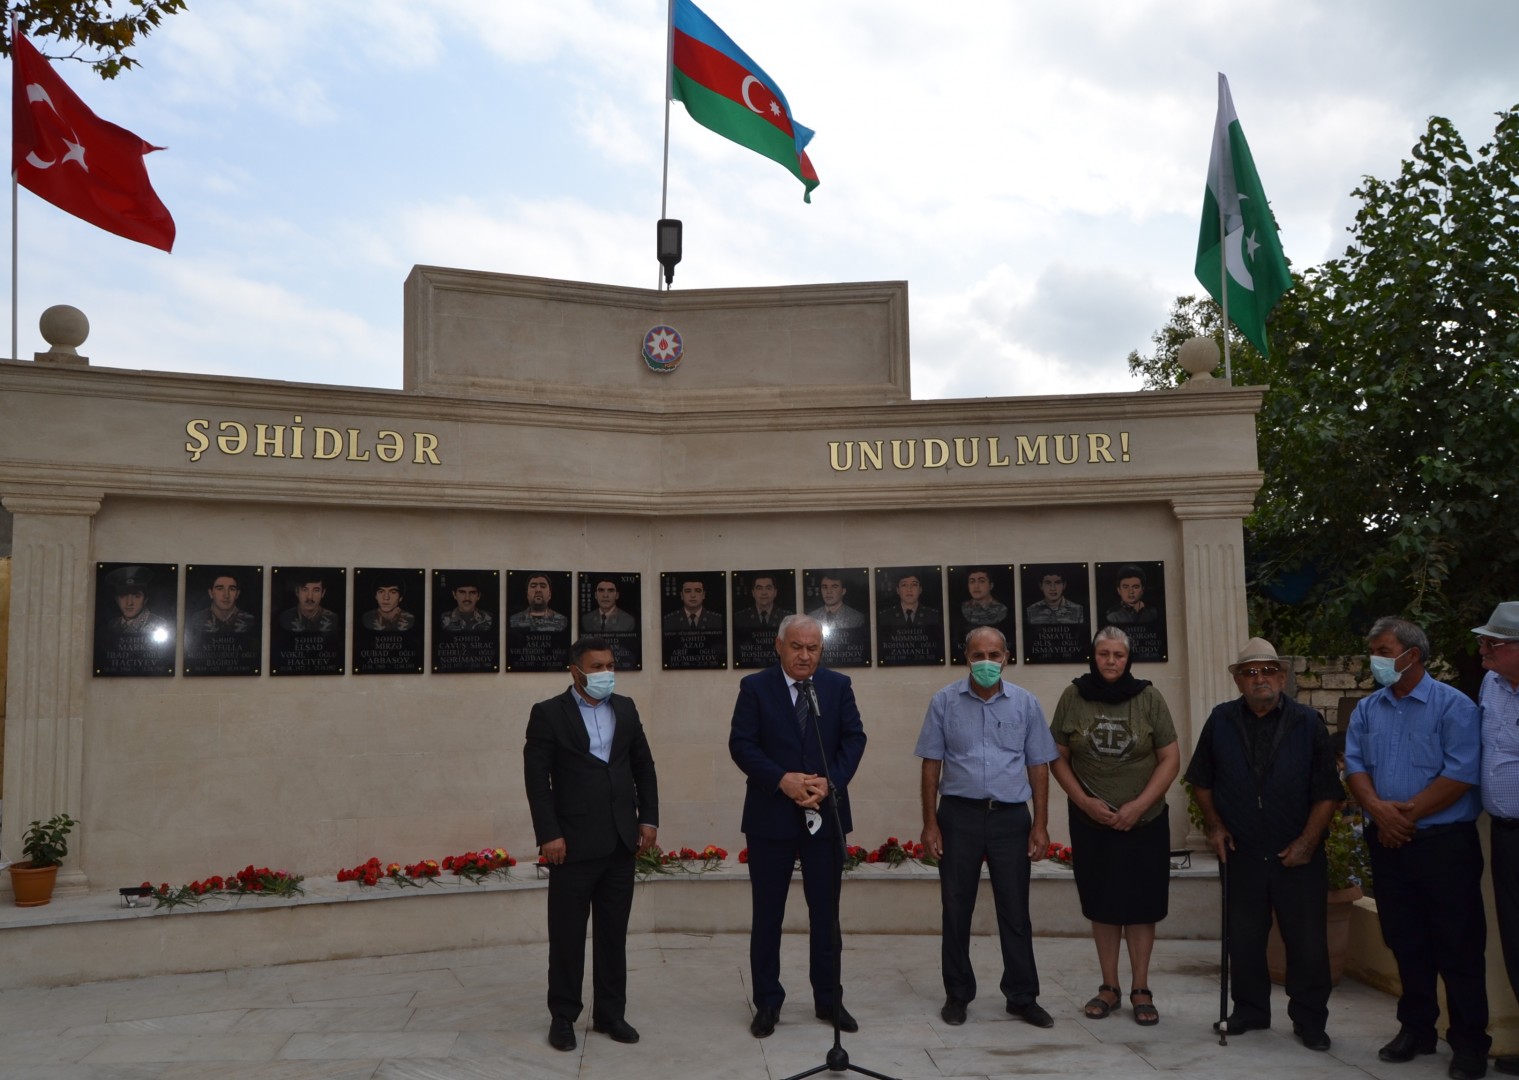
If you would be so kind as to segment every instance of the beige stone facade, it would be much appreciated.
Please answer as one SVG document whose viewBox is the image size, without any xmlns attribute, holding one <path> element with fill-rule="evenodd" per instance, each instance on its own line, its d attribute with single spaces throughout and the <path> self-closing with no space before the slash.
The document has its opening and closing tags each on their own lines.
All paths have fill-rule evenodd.
<svg viewBox="0 0 1519 1080">
<path fill-rule="evenodd" d="M 943 401 L 910 400 L 907 286 L 888 283 L 666 293 L 417 267 L 406 285 L 405 390 L 386 391 L 120 370 L 36 363 L 0 363 L 0 496 L 14 520 L 2 848 L 16 852 L 23 823 L 64 810 L 83 820 L 65 880 L 100 887 L 188 879 L 256 863 L 323 875 L 372 855 L 407 860 L 496 843 L 531 858 L 532 834 L 521 782 L 521 738 L 530 704 L 564 689 L 563 674 L 272 677 L 233 678 L 93 678 L 90 665 L 95 562 L 122 561 L 280 565 L 623 569 L 657 582 L 661 570 L 1151 560 L 1166 566 L 1170 659 L 1139 670 L 1166 695 L 1188 748 L 1210 706 L 1236 693 L 1225 669 L 1246 636 L 1241 526 L 1260 481 L 1254 445 L 1259 389 Z M 642 672 L 619 674 L 618 688 L 639 702 L 659 768 L 663 844 L 739 848 L 740 775 L 727 756 L 726 735 L 739 672 L 663 672 L 651 637 Z M 870 741 L 852 792 L 859 843 L 917 833 L 919 818 L 914 742 L 929 695 L 964 672 L 944 666 L 852 670 Z M 638 355 L 645 331 L 664 322 L 684 334 L 685 358 L 673 373 L 652 373 Z M 1080 665 L 1016 665 L 1008 673 L 1051 707 Z M 646 584 L 643 623 L 654 624 L 657 599 Z M 1064 836 L 1064 808 L 1056 805 L 1051 831 Z"/>
</svg>

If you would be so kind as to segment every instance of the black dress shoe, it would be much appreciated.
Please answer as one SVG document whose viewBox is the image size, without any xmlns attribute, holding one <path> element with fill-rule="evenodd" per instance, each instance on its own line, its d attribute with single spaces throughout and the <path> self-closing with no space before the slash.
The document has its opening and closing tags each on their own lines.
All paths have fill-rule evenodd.
<svg viewBox="0 0 1519 1080">
<path fill-rule="evenodd" d="M 1519 1055 L 1506 1055 L 1495 1058 L 1494 1065 L 1496 1071 L 1509 1075 L 1519 1075 Z"/>
<path fill-rule="evenodd" d="M 836 1007 L 839 1031 L 847 1033 L 858 1033 L 859 1027 L 857 1022 L 844 1006 L 840 1005 Z M 815 1015 L 818 1019 L 827 1021 L 831 1024 L 834 1020 L 835 1010 L 824 1006 L 815 1006 Z"/>
<path fill-rule="evenodd" d="M 751 1034 L 756 1038 L 764 1039 L 774 1032 L 778 1019 L 779 1010 L 775 1008 L 758 1008 L 752 1020 L 750 1027 Z"/>
<path fill-rule="evenodd" d="M 1421 1037 L 1404 1028 L 1387 1044 L 1380 1048 L 1378 1056 L 1381 1061 L 1393 1063 L 1402 1063 L 1410 1061 L 1415 1055 L 1426 1055 L 1435 1053 L 1437 1040 L 1432 1034 Z"/>
<path fill-rule="evenodd" d="M 1051 1028 L 1054 1024 L 1053 1019 L 1047 1011 L 1036 1002 L 1032 1001 L 1023 1005 L 1016 1005 L 1011 1002 L 1006 1003 L 1006 1011 L 1010 1014 L 1019 1017 L 1031 1025 L 1042 1028 Z"/>
<path fill-rule="evenodd" d="M 941 1011 L 941 1017 L 945 1023 L 955 1026 L 964 1024 L 967 1017 L 967 1006 L 965 1002 L 951 997 L 946 999 Z"/>
<path fill-rule="evenodd" d="M 1270 1025 L 1269 1020 L 1254 1020 L 1231 1013 L 1225 1020 L 1215 1022 L 1213 1026 L 1214 1031 L 1232 1035 L 1241 1034 L 1253 1030 L 1262 1030 L 1269 1029 Z"/>
<path fill-rule="evenodd" d="M 1310 1029 L 1298 1024 L 1294 1024 L 1294 1033 L 1300 1040 L 1305 1048 L 1316 1051 L 1327 1052 L 1331 1047 L 1331 1039 L 1323 1029 Z"/>
<path fill-rule="evenodd" d="M 593 1019 L 593 1030 L 598 1033 L 606 1034 L 619 1043 L 632 1044 L 637 1043 L 640 1038 L 638 1031 L 623 1019 L 607 1022 Z"/>
<path fill-rule="evenodd" d="M 573 1022 L 565 1018 L 555 1016 L 551 1021 L 548 1037 L 548 1042 L 554 1049 L 567 1052 L 576 1049 L 577 1042 Z"/>
<path fill-rule="evenodd" d="M 1480 1080 L 1487 1074 L 1487 1060 L 1485 1055 L 1469 1053 L 1455 1054 L 1447 1071 L 1450 1080 Z"/>
</svg>

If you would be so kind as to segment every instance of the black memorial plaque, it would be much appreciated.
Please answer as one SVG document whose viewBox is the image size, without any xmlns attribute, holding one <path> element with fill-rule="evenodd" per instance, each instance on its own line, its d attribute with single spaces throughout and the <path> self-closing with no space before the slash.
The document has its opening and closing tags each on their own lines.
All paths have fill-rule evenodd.
<svg viewBox="0 0 1519 1080">
<path fill-rule="evenodd" d="M 1121 628 L 1130 638 L 1132 661 L 1137 662 L 1167 662 L 1168 653 L 1165 601 L 1164 563 L 1159 561 L 1130 561 L 1126 562 L 1099 562 L 1094 565 L 1100 615 L 1099 628 L 1111 625 Z"/>
<path fill-rule="evenodd" d="M 354 569 L 354 619 L 352 627 L 352 670 L 354 674 L 420 674 L 424 669 L 424 638 L 425 574 L 421 568 L 381 568 L 363 567 Z"/>
<path fill-rule="evenodd" d="M 869 573 L 865 567 L 804 569 L 803 574 L 803 606 L 807 614 L 822 623 L 824 638 L 822 665 L 833 668 L 871 667 L 871 633 L 868 615 Z"/>
<path fill-rule="evenodd" d="M 882 667 L 943 665 L 945 659 L 942 574 L 941 566 L 922 565 L 878 568 L 875 572 L 877 637 L 876 648 L 876 663 Z"/>
<path fill-rule="evenodd" d="M 1023 655 L 1026 663 L 1085 663 L 1092 635 L 1087 570 L 1086 563 L 1040 563 L 1022 565 L 1020 571 L 1024 607 L 1023 616 Z"/>
<path fill-rule="evenodd" d="M 258 566 L 205 564 L 187 564 L 186 569 L 186 612 L 184 626 L 183 674 L 187 676 L 236 676 L 259 675 L 262 664 L 263 624 L 263 568 Z"/>
<path fill-rule="evenodd" d="M 499 672 L 501 666 L 500 645 L 501 579 L 499 571 L 478 569 L 433 569 L 432 574 L 432 605 L 431 672 L 438 674 Z"/>
<path fill-rule="evenodd" d="M 96 564 L 95 632 L 93 642 L 94 675 L 105 677 L 162 677 L 173 676 L 177 636 L 174 618 L 177 610 L 178 564 L 100 562 Z"/>
<path fill-rule="evenodd" d="M 540 672 L 562 672 L 566 670 L 571 639 L 571 622 L 569 614 L 573 603 L 572 576 L 569 571 L 508 570 L 508 593 L 510 614 L 507 631 L 507 669 L 513 671 Z"/>
<path fill-rule="evenodd" d="M 347 570 L 339 567 L 306 566 L 276 567 L 271 570 L 271 610 L 275 613 L 270 622 L 270 676 L 339 675 L 344 671 L 345 622 Z"/>
<path fill-rule="evenodd" d="M 641 575 L 637 573 L 579 571 L 577 577 L 579 615 L 578 620 L 578 636 L 603 639 L 611 644 L 617 669 L 625 671 L 636 671 L 642 669 Z"/>
<path fill-rule="evenodd" d="M 723 670 L 727 666 L 726 617 L 720 607 L 726 603 L 726 574 L 721 571 L 667 572 L 660 574 L 662 664 L 665 670 Z"/>
<path fill-rule="evenodd" d="M 1009 664 L 1017 661 L 1017 637 L 1013 606 L 1014 590 L 1014 567 L 1010 564 L 972 563 L 947 567 L 948 589 L 947 611 L 949 618 L 951 664 L 965 665 L 965 638 L 971 630 L 985 626 L 993 627 L 1003 633 L 1007 641 Z"/>
<path fill-rule="evenodd" d="M 735 669 L 763 669 L 777 662 L 776 643 L 779 624 L 784 618 L 796 612 L 796 573 L 794 569 L 732 571 L 730 576 L 734 663 Z"/>
</svg>

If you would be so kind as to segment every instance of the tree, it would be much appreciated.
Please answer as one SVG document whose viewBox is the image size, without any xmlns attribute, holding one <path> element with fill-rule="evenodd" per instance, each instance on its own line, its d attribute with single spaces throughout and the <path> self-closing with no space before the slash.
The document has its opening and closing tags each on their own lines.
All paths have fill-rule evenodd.
<svg viewBox="0 0 1519 1080">
<path fill-rule="evenodd" d="M 1302 273 L 1272 317 L 1270 361 L 1245 348 L 1236 350 L 1236 383 L 1269 383 L 1257 428 L 1264 487 L 1246 527 L 1253 624 L 1294 651 L 1359 651 L 1363 633 L 1377 615 L 1402 612 L 1428 628 L 1437 650 L 1470 673 L 1476 669 L 1472 634 L 1497 601 L 1512 598 L 1519 578 L 1519 500 L 1512 491 L 1519 464 L 1519 111 L 1500 112 L 1493 140 L 1472 156 L 1449 120 L 1435 116 L 1394 180 L 1366 177 L 1353 194 L 1361 200 L 1345 254 Z M 1151 357 L 1131 354 L 1129 367 L 1155 386 L 1175 382 L 1175 349 L 1193 328 L 1216 331 L 1217 311 L 1210 302 L 1181 298 Z"/>
<path fill-rule="evenodd" d="M 112 79 L 122 71 L 140 65 L 127 51 L 159 25 L 164 17 L 184 10 L 187 0 L 126 0 L 127 12 L 118 14 L 109 0 L 0 0 L 0 54 L 11 55 L 11 18 L 16 19 L 22 32 L 29 38 L 52 38 L 66 46 L 72 45 L 71 51 L 58 55 L 44 53 L 51 59 L 72 59 L 85 63 L 103 79 Z"/>
</svg>

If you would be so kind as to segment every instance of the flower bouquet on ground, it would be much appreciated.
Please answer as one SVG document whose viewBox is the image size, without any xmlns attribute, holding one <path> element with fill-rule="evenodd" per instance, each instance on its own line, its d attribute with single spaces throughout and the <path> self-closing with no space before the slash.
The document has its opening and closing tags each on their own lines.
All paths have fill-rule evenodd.
<svg viewBox="0 0 1519 1080">
<path fill-rule="evenodd" d="M 635 871 L 640 880 L 656 873 L 666 875 L 679 873 L 700 874 L 719 869 L 728 854 L 725 849 L 710 844 L 698 851 L 689 847 L 664 851 L 657 845 L 652 845 L 636 857 Z M 747 848 L 740 855 L 740 862 L 747 862 Z"/>
<path fill-rule="evenodd" d="M 172 908 L 182 906 L 199 906 L 208 896 L 219 895 L 241 896 L 256 895 L 290 899 L 305 892 L 302 886 L 305 877 L 281 870 L 249 866 L 226 877 L 215 875 L 175 887 L 164 882 L 155 888 L 150 882 L 143 882 L 143 888 L 151 889 L 156 908 Z"/>
<path fill-rule="evenodd" d="M 1046 860 L 1069 868 L 1072 861 L 1072 848 L 1052 841 L 1047 847 Z"/>
</svg>

